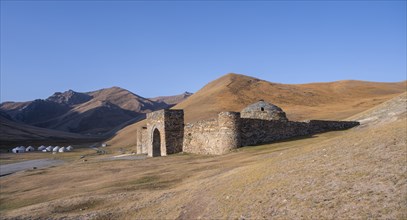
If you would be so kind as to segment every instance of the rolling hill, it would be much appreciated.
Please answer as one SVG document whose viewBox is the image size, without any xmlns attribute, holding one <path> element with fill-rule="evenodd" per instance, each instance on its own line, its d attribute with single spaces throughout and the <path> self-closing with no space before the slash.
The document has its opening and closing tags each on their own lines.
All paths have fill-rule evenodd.
<svg viewBox="0 0 407 220">
<path fill-rule="evenodd" d="M 216 117 L 219 112 L 224 111 L 241 111 L 244 107 L 261 99 L 279 106 L 285 110 L 289 119 L 294 120 L 320 119 L 335 120 L 344 119 L 358 113 L 373 107 L 406 91 L 407 81 L 391 83 L 382 83 L 350 80 L 322 83 L 296 84 L 286 84 L 274 83 L 259 79 L 239 74 L 229 73 L 211 82 L 182 102 L 172 107 L 175 109 L 183 109 L 185 114 L 185 121 L 189 122 Z M 136 142 L 136 132 L 138 127 L 146 125 L 144 121 L 130 125 L 118 132 L 116 136 L 109 141 L 110 145 L 125 146 L 133 146 Z"/>
<path fill-rule="evenodd" d="M 381 83 L 349 80 L 324 83 L 294 84 L 285 84 L 273 83 L 247 76 L 236 74 L 228 74 L 209 83 L 186 100 L 173 107 L 176 109 L 184 109 L 187 122 L 215 117 L 218 112 L 223 111 L 241 111 L 244 107 L 261 99 L 279 106 L 285 110 L 289 119 L 294 120 L 317 119 L 342 119 L 361 111 L 365 110 L 399 94 L 406 91 L 406 81 L 397 83 Z"/>
<path fill-rule="evenodd" d="M 129 160 L 122 159 L 106 160 L 106 156 L 97 156 L 87 157 L 88 163 L 74 158 L 68 163 L 50 168 L 26 171 L 0 178 L 2 189 L 2 201 L 7 201 L 0 204 L 0 210 L 4 219 L 85 219 L 89 218 L 102 219 L 144 219 L 148 218 L 161 219 L 406 219 L 407 209 L 405 202 L 407 187 L 406 147 L 407 143 L 406 128 L 407 94 L 405 93 L 351 117 L 363 121 L 363 125 L 344 131 L 335 131 L 317 135 L 313 137 L 257 146 L 244 147 L 225 155 L 211 156 L 180 154 L 164 157 Z"/>
</svg>

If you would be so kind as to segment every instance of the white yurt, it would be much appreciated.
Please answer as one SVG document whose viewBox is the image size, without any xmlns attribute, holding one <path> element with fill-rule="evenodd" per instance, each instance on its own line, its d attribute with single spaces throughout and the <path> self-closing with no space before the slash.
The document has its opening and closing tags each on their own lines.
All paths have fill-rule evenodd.
<svg viewBox="0 0 407 220">
<path fill-rule="evenodd" d="M 62 148 L 59 148 L 58 152 L 62 152 L 61 153 L 66 151 L 66 148 L 64 147 L 60 147 Z"/>
<path fill-rule="evenodd" d="M 53 148 L 53 146 L 48 146 L 46 149 L 47 152 L 51 152 Z"/>
<path fill-rule="evenodd" d="M 69 146 L 65 149 L 68 151 L 72 151 L 73 149 L 73 147 L 71 146 Z"/>
<path fill-rule="evenodd" d="M 59 146 L 55 146 L 57 147 L 54 147 L 52 151 L 55 152 L 59 152 L 57 151 L 61 148 Z"/>
<path fill-rule="evenodd" d="M 42 152 L 48 152 L 47 149 L 43 149 L 45 150 L 42 150 Z"/>
<path fill-rule="evenodd" d="M 26 150 L 24 146 L 18 146 L 20 147 L 16 147 L 12 149 L 12 152 L 15 153 L 24 153 Z"/>
<path fill-rule="evenodd" d="M 35 151 L 35 148 L 31 146 L 28 147 L 24 150 L 27 152 L 31 152 Z"/>
<path fill-rule="evenodd" d="M 42 151 L 46 149 L 47 148 L 43 145 L 42 145 L 36 149 L 39 151 Z"/>
</svg>

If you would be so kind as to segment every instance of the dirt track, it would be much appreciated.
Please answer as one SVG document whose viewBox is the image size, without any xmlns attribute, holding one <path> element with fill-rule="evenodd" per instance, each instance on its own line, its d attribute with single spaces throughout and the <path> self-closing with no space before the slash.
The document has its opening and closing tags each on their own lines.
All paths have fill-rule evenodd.
<svg viewBox="0 0 407 220">
<path fill-rule="evenodd" d="M 36 160 L 32 160 L 21 162 L 9 164 L 0 165 L 0 177 L 14 173 L 20 171 L 36 168 L 41 168 L 48 167 L 61 164 L 65 162 L 61 160 L 47 159 L 38 159 Z"/>
</svg>

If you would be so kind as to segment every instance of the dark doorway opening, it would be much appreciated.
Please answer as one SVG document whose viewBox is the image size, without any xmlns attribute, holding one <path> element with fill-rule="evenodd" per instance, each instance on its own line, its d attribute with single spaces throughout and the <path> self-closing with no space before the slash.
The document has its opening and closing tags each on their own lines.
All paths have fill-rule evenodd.
<svg viewBox="0 0 407 220">
<path fill-rule="evenodd" d="M 160 133 L 158 130 L 159 129 L 155 129 L 153 133 L 153 150 L 152 155 L 153 157 L 160 156 L 161 156 L 161 148 L 160 150 L 161 146 Z"/>
</svg>

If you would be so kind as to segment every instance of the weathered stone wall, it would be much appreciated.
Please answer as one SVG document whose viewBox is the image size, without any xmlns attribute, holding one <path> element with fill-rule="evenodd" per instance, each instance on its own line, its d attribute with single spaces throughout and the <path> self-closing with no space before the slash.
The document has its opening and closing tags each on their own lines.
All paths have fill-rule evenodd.
<svg viewBox="0 0 407 220">
<path fill-rule="evenodd" d="M 199 121 L 194 123 L 190 123 L 185 126 L 184 135 L 184 144 L 183 151 L 189 153 L 218 155 L 226 153 L 241 146 L 240 127 L 240 113 L 236 112 L 222 112 L 218 115 L 218 119 L 207 120 Z"/>
<path fill-rule="evenodd" d="M 210 120 L 204 120 L 192 123 L 185 124 L 184 132 L 183 151 L 188 153 L 203 154 L 219 154 L 218 151 L 219 144 L 218 143 L 218 119 L 212 119 Z"/>
<path fill-rule="evenodd" d="M 257 119 L 253 119 L 241 118 L 241 132 L 242 146 L 262 144 L 291 138 L 296 137 L 311 135 L 323 132 L 348 129 L 353 127 L 359 125 L 359 122 L 347 121 L 328 121 L 314 120 L 306 122 L 294 122 L 290 121 L 286 122 L 278 121 L 270 121 Z"/>
<path fill-rule="evenodd" d="M 146 143 L 147 152 L 149 156 L 164 156 L 175 153 L 182 152 L 183 145 L 184 125 L 184 117 L 183 110 L 162 110 L 153 112 L 147 114 L 147 120 Z M 160 142 L 160 150 L 154 150 L 154 143 L 157 143 Z M 156 136 L 154 141 L 154 133 L 157 128 L 159 135 L 156 132 Z"/>
<path fill-rule="evenodd" d="M 218 146 L 218 150 L 217 154 L 222 154 L 227 152 L 233 149 L 235 149 L 241 146 L 241 134 L 240 130 L 241 122 L 240 113 L 236 112 L 221 112 L 218 116 L 218 122 L 219 130 L 218 139 L 219 141 Z"/>
<path fill-rule="evenodd" d="M 336 130 L 344 130 L 359 125 L 359 122 L 347 121 L 326 121 L 314 120 L 306 122 L 296 122 L 280 120 L 267 120 L 251 118 L 241 118 L 240 113 L 236 112 L 220 112 L 217 119 L 199 121 L 184 125 L 184 115 L 182 110 L 161 110 L 147 114 L 147 128 L 139 130 L 137 134 L 137 152 L 146 153 L 150 156 L 163 156 L 184 151 L 190 153 L 220 155 L 242 146 L 263 144 L 295 137 L 311 135 L 318 133 Z M 160 147 L 153 148 L 154 143 Z"/>
<path fill-rule="evenodd" d="M 260 100 L 260 101 L 248 106 L 241 111 L 241 118 L 261 119 L 264 120 L 271 120 L 288 121 L 288 120 L 284 111 L 279 107 L 270 103 L 263 101 L 265 100 Z"/>
<path fill-rule="evenodd" d="M 182 152 L 183 147 L 184 127 L 184 114 L 183 110 L 165 110 L 165 126 L 164 126 L 166 142 L 166 154 L 172 154 Z"/>
<path fill-rule="evenodd" d="M 137 154 L 147 154 L 147 127 L 141 127 L 137 129 L 137 144 L 136 146 L 137 150 Z"/>
<path fill-rule="evenodd" d="M 281 112 L 275 111 L 247 111 L 241 113 L 241 118 L 262 119 L 260 120 L 275 120 L 284 121 L 288 121 L 287 117 L 286 119 L 286 115 L 282 110 Z"/>
<path fill-rule="evenodd" d="M 356 126 L 360 125 L 360 123 L 356 121 L 329 121 L 315 120 L 312 120 L 308 121 L 310 131 L 313 133 L 317 133 L 329 131 L 342 130 L 348 129 Z"/>
<path fill-rule="evenodd" d="M 160 111 L 150 112 L 152 113 L 147 113 L 147 125 L 146 138 L 147 152 L 148 156 L 152 157 L 155 156 L 167 156 L 166 152 L 165 129 L 164 127 L 165 123 L 164 118 L 165 114 L 165 110 L 158 110 Z M 160 135 L 160 155 L 157 155 L 157 154 L 153 152 L 153 133 L 156 128 L 159 131 Z"/>
<path fill-rule="evenodd" d="M 310 134 L 308 128 L 308 124 L 304 122 L 292 122 L 274 121 L 276 120 L 271 121 L 265 120 L 241 118 L 241 128 L 242 146 L 262 144 L 263 143 L 268 143 L 289 138 L 300 136 L 305 136 Z"/>
</svg>

